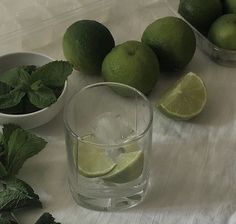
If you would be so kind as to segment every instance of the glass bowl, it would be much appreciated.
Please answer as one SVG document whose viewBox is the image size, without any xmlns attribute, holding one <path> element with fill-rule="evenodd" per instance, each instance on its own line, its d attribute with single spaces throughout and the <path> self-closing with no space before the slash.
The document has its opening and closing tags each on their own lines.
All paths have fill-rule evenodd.
<svg viewBox="0 0 236 224">
<path fill-rule="evenodd" d="M 195 34 L 197 41 L 197 46 L 207 55 L 214 61 L 219 64 L 225 66 L 232 67 L 236 67 L 236 51 L 223 49 L 218 47 L 214 44 L 212 43 L 203 35 L 187 21 L 178 13 L 179 0 L 164 0 L 169 9 L 178 17 L 182 18 L 184 21 L 188 23 L 193 30 Z"/>
</svg>

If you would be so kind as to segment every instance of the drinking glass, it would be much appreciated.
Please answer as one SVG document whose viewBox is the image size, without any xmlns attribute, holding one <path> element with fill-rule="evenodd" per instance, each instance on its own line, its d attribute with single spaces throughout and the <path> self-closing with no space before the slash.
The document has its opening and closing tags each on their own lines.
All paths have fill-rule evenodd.
<svg viewBox="0 0 236 224">
<path fill-rule="evenodd" d="M 72 96 L 65 107 L 64 116 L 66 143 L 68 163 L 68 176 L 69 184 L 74 200 L 80 205 L 84 207 L 96 210 L 117 210 L 135 206 L 143 200 L 147 190 L 149 179 L 149 169 L 150 153 L 152 142 L 152 131 L 153 111 L 149 101 L 143 94 L 134 88 L 123 84 L 108 82 L 103 82 L 87 86 Z"/>
</svg>

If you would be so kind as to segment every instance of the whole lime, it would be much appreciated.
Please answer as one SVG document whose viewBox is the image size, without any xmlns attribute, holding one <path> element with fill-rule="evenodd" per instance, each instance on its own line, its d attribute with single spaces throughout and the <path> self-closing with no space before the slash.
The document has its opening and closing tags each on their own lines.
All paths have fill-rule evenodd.
<svg viewBox="0 0 236 224">
<path fill-rule="evenodd" d="M 221 48 L 222 48 L 230 50 L 236 50 L 236 14 L 225 14 L 216 20 L 211 27 L 208 36 L 209 40 L 217 46 Z"/>
<path fill-rule="evenodd" d="M 196 41 L 195 36 L 191 28 L 182 20 L 176 17 L 165 17 L 155 21 L 146 28 L 142 36 L 142 42 L 146 44 L 151 47 L 156 54 L 159 60 L 161 70 L 174 71 L 180 70 L 184 68 L 191 60 L 194 54 L 196 47 Z"/>
<path fill-rule="evenodd" d="M 236 13 L 236 0 L 224 0 L 223 3 L 224 12 L 227 13 Z"/>
<path fill-rule="evenodd" d="M 105 80 L 105 81 L 122 83 L 133 87 L 139 90 L 145 94 L 149 94 L 154 87 L 157 81 L 160 72 L 159 69 L 159 63 L 157 58 L 153 51 L 147 46 L 137 41 L 128 41 L 114 48 L 105 58 L 102 65 L 102 74 Z"/>
<path fill-rule="evenodd" d="M 211 25 L 222 13 L 222 4 L 220 0 L 180 0 L 178 11 L 184 18 L 198 30 L 204 34 L 206 34 L 208 31 Z"/>
<path fill-rule="evenodd" d="M 101 68 L 102 62 L 105 57 L 111 50 L 115 45 L 113 37 L 109 30 L 105 26 L 100 23 L 96 21 L 88 20 L 82 20 L 74 23 L 69 27 L 67 29 L 63 37 L 63 49 L 64 55 L 67 60 L 73 64 L 75 69 L 87 74 L 101 74 Z"/>
</svg>

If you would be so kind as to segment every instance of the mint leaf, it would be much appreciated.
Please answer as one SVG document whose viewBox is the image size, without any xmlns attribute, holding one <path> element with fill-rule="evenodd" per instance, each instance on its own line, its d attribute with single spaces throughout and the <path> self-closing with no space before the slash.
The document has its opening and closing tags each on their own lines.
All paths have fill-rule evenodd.
<svg viewBox="0 0 236 224">
<path fill-rule="evenodd" d="M 17 89 L 13 90 L 8 93 L 1 95 L 0 96 L 0 109 L 4 109 L 12 107 L 18 105 L 23 97 L 25 96 L 25 92 L 24 92 L 20 90 L 15 90 Z"/>
<path fill-rule="evenodd" d="M 55 102 L 56 102 L 57 99 L 53 91 L 49 88 L 45 86 L 41 80 L 38 80 L 31 85 L 31 89 L 32 90 L 28 91 L 27 95 L 31 103 L 32 104 L 37 107 L 40 108 L 44 108 L 49 106 Z"/>
<path fill-rule="evenodd" d="M 7 145 L 10 137 L 13 132 L 14 131 L 19 128 L 20 128 L 20 126 L 13 124 L 4 124 L 3 126 L 2 133 L 3 131 L 2 137 L 2 141 L 4 145 L 4 148 L 7 148 Z"/>
<path fill-rule="evenodd" d="M 37 81 L 32 84 L 31 83 L 30 89 L 34 91 L 38 91 L 39 90 L 43 87 L 45 87 L 44 83 L 40 80 Z"/>
<path fill-rule="evenodd" d="M 30 76 L 28 72 L 21 68 L 13 68 L 0 75 L 0 82 L 4 83 L 11 87 L 15 88 L 16 87 L 22 86 L 24 87 L 30 83 Z"/>
<path fill-rule="evenodd" d="M 0 217 L 0 223 L 3 224 L 12 224 L 12 223 L 9 219 L 5 217 L 5 218 Z"/>
<path fill-rule="evenodd" d="M 1 163 L 3 162 L 5 154 L 4 146 L 3 141 L 3 137 L 1 134 L 1 139 L 2 137 L 0 144 L 0 171 L 1 169 Z M 1 174 L 1 170 L 0 172 Z"/>
<path fill-rule="evenodd" d="M 73 69 L 73 67 L 69 62 L 63 61 L 53 61 L 39 68 L 34 72 L 31 74 L 33 82 L 40 80 L 44 83 L 44 85 L 52 87 L 62 87 L 64 84 L 68 76 L 72 73 Z"/>
<path fill-rule="evenodd" d="M 0 215 L 0 224 L 18 224 L 18 223 L 15 219 L 11 214 L 10 212 L 1 212 Z"/>
<path fill-rule="evenodd" d="M 32 73 L 32 72 L 36 71 L 37 67 L 38 66 L 32 65 L 27 65 L 25 66 L 21 66 L 21 68 L 27 72 L 29 72 L 27 73 L 31 75 Z"/>
<path fill-rule="evenodd" d="M 0 162 L 1 160 L 0 167 L 0 177 L 5 175 L 5 173 L 6 167 L 5 169 L 6 161 L 6 156 L 7 152 L 8 144 L 9 139 L 14 130 L 21 128 L 17 125 L 13 124 L 4 124 L 3 126 L 1 139 L 0 150 Z M 2 168 L 1 166 L 2 164 Z"/>
<path fill-rule="evenodd" d="M 3 164 L 2 163 L 1 161 L 0 164 L 0 179 L 1 179 L 7 176 L 8 173 L 7 172 Z"/>
<path fill-rule="evenodd" d="M 3 135 L 0 131 L 0 146 L 3 142 Z M 0 148 L 0 153 L 1 151 L 1 146 Z"/>
<path fill-rule="evenodd" d="M 4 190 L 0 191 L 0 212 L 5 211 L 11 211 L 17 209 L 28 207 L 42 207 L 40 200 L 39 202 L 39 197 L 30 186 L 23 181 L 19 179 L 12 177 L 8 178 L 3 181 L 2 182 L 5 188 Z"/>
<path fill-rule="evenodd" d="M 35 224 L 61 224 L 57 222 L 55 222 L 55 218 L 49 213 L 44 213 L 38 220 Z"/>
<path fill-rule="evenodd" d="M 0 82 L 0 95 L 5 95 L 3 94 L 9 93 L 9 92 L 11 89 L 11 87 L 4 83 Z"/>
<path fill-rule="evenodd" d="M 0 113 L 8 114 L 11 115 L 22 114 L 26 113 L 24 111 L 24 104 L 25 98 L 27 98 L 26 94 L 21 100 L 20 103 L 15 106 L 4 109 L 0 109 Z"/>
<path fill-rule="evenodd" d="M 31 113 L 39 110 L 39 108 L 38 108 L 33 105 L 32 104 L 29 100 L 28 96 L 26 94 L 26 97 L 22 99 L 24 100 L 23 105 L 24 103 L 23 113 L 28 114 L 26 113 Z"/>
<path fill-rule="evenodd" d="M 44 148 L 46 144 L 45 140 L 37 136 L 22 129 L 16 129 L 16 130 L 12 132 L 11 136 L 9 138 L 7 146 L 6 159 L 6 170 L 7 170 L 9 174 L 17 174 L 19 170 L 23 165 L 26 160 L 31 157 L 38 153 Z"/>
</svg>

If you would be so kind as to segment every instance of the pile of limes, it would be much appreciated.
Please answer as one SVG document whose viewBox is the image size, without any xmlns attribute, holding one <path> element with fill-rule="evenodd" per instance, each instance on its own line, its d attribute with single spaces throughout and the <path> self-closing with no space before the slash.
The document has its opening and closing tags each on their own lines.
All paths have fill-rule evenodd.
<svg viewBox="0 0 236 224">
<path fill-rule="evenodd" d="M 236 0 L 207 0 L 209 1 L 203 0 L 180 0 L 179 8 L 178 10 L 181 15 L 200 32 L 208 37 L 209 40 L 217 46 L 229 50 L 236 50 Z"/>
<path fill-rule="evenodd" d="M 115 46 L 114 39 L 107 27 L 97 21 L 85 20 L 78 21 L 71 25 L 66 31 L 63 38 L 63 49 L 65 57 L 74 65 L 74 68 L 86 74 L 101 74 L 105 81 L 122 83 L 133 87 L 147 95 L 153 90 L 159 78 L 160 71 L 165 71 L 172 72 L 179 71 L 185 68 L 191 60 L 195 52 L 196 46 L 196 41 L 194 33 L 188 24 L 183 20 L 179 18 L 170 16 L 158 19 L 146 27 L 142 35 L 141 41 L 131 40 Z M 161 99 L 158 108 L 166 115 L 177 119 L 186 120 L 195 116 L 201 112 L 206 102 L 206 92 L 204 84 L 198 76 L 188 74 L 185 78 L 181 79 L 180 83 L 170 89 Z"/>
</svg>

